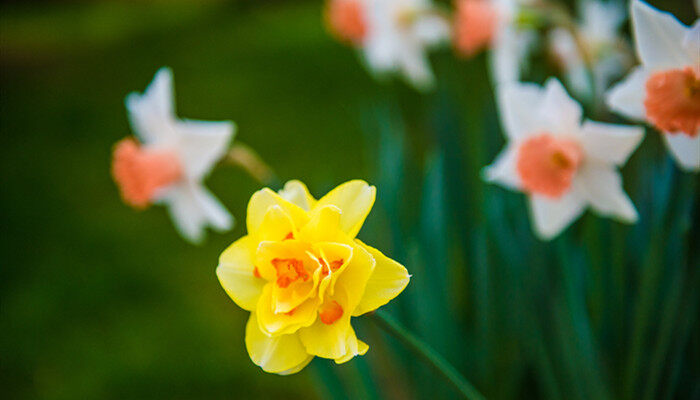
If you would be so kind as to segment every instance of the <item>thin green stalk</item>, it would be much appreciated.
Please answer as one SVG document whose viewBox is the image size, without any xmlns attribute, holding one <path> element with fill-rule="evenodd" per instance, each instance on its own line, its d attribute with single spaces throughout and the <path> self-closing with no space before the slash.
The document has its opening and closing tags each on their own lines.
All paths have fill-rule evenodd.
<svg viewBox="0 0 700 400">
<path fill-rule="evenodd" d="M 594 395 L 583 398 L 609 399 L 611 397 L 603 381 L 599 355 L 599 350 L 594 341 L 583 292 L 577 287 L 576 272 L 573 268 L 577 263 L 575 258 L 571 256 L 574 252 L 569 243 L 562 238 L 558 243 L 558 251 L 561 264 L 562 280 L 564 285 L 565 305 L 569 312 L 560 312 L 566 310 L 562 307 L 557 307 L 554 311 L 560 311 L 558 317 L 563 332 L 562 339 L 570 349 L 565 349 L 565 353 L 569 353 L 572 369 L 575 373 L 574 383 L 578 385 L 584 381 L 584 392 L 589 391 Z"/>
<path fill-rule="evenodd" d="M 380 310 L 378 310 L 371 315 L 374 321 L 383 329 L 398 339 L 412 351 L 430 365 L 455 387 L 466 399 L 475 400 L 485 400 L 484 396 L 476 390 L 473 385 L 469 382 L 446 360 L 426 343 L 418 338 L 404 327 L 390 315 Z"/>
<path fill-rule="evenodd" d="M 577 51 L 582 59 L 585 73 L 589 88 L 589 93 L 590 107 L 589 114 L 592 116 L 599 116 L 603 110 L 603 104 L 598 98 L 601 94 L 597 89 L 594 69 L 595 61 L 581 33 L 579 25 L 566 8 L 562 5 L 545 2 L 531 9 L 535 11 L 535 15 L 539 14 L 539 18 L 548 22 L 551 26 L 562 28 L 570 33 Z"/>
<path fill-rule="evenodd" d="M 669 357 L 669 362 L 670 370 L 668 373 L 667 383 L 664 387 L 663 392 L 658 398 L 668 400 L 675 394 L 678 382 L 685 359 L 687 356 L 684 351 L 688 345 L 689 338 L 698 315 L 698 306 L 700 305 L 698 291 L 691 288 L 697 288 L 700 283 L 700 274 L 696 269 L 691 273 L 685 297 L 680 319 L 678 323 L 679 327 L 674 337 L 674 348 Z"/>
<path fill-rule="evenodd" d="M 680 304 L 682 299 L 684 271 L 681 269 L 675 273 L 671 283 L 669 293 L 661 315 L 659 333 L 649 363 L 650 371 L 642 393 L 644 400 L 651 400 L 656 397 L 657 386 L 665 365 L 664 360 L 667 356 L 673 339 L 673 330 L 677 327 Z"/>
<path fill-rule="evenodd" d="M 279 186 L 279 180 L 273 170 L 254 149 L 249 146 L 238 141 L 236 141 L 222 161 L 223 162 L 239 167 L 246 171 L 253 178 L 263 185 L 275 188 Z"/>
<path fill-rule="evenodd" d="M 659 243 L 662 231 L 659 227 L 653 231 L 652 237 L 655 238 L 646 256 L 646 260 L 642 269 L 642 277 L 641 279 L 633 324 L 632 337 L 630 341 L 630 348 L 626 364 L 625 374 L 623 380 L 623 398 L 629 400 L 635 398 L 635 394 L 638 374 L 641 366 L 643 354 L 643 345 L 645 342 L 652 315 L 654 303 L 658 288 L 655 284 L 659 281 L 662 270 L 662 261 L 660 244 Z"/>
</svg>

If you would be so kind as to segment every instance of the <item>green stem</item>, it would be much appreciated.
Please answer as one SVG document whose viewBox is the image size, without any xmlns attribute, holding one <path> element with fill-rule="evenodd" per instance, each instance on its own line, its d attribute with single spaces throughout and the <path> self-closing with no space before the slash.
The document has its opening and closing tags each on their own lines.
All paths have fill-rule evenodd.
<svg viewBox="0 0 700 400">
<path fill-rule="evenodd" d="M 224 158 L 223 161 L 227 163 L 241 168 L 249 174 L 261 184 L 267 186 L 275 187 L 279 186 L 279 181 L 271 167 L 266 163 L 254 149 L 249 146 L 238 141 L 236 141 Z"/>
<path fill-rule="evenodd" d="M 576 47 L 577 51 L 581 57 L 585 68 L 586 78 L 589 85 L 590 94 L 591 115 L 597 115 L 601 112 L 600 108 L 601 104 L 598 100 L 599 92 L 598 94 L 595 79 L 595 75 L 593 69 L 595 62 L 587 47 L 584 39 L 581 34 L 578 24 L 564 7 L 557 5 L 551 5 L 542 7 L 540 11 L 545 13 L 552 25 L 561 27 L 570 33 Z"/>
<path fill-rule="evenodd" d="M 485 400 L 485 397 L 475 389 L 473 385 L 469 382 L 446 360 L 431 347 L 411 333 L 390 315 L 382 311 L 378 310 L 371 315 L 375 322 L 383 329 L 398 339 L 412 351 L 430 365 L 446 379 L 466 398 L 472 400 Z"/>
</svg>

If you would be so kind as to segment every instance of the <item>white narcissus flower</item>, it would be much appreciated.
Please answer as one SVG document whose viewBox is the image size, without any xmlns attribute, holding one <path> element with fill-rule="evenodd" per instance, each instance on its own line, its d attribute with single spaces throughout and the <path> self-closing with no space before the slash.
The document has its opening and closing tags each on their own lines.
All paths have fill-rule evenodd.
<svg viewBox="0 0 700 400">
<path fill-rule="evenodd" d="M 449 40 L 450 28 L 448 21 L 432 4 L 429 0 L 329 0 L 326 14 L 330 29 L 341 39 L 350 43 L 359 49 L 366 64 L 371 71 L 378 74 L 395 73 L 403 75 L 408 82 L 420 90 L 430 88 L 434 82 L 434 76 L 430 67 L 427 52 L 431 48 Z"/>
<path fill-rule="evenodd" d="M 206 225 L 221 231 L 231 229 L 233 217 L 204 186 L 202 181 L 216 163 L 225 153 L 234 134 L 235 126 L 231 121 L 214 122 L 180 119 L 176 118 L 173 101 L 172 72 L 167 68 L 162 68 L 157 72 L 153 81 L 143 94 L 133 93 L 126 98 L 126 105 L 133 130 L 139 141 L 130 138 L 124 139 L 115 146 L 113 158 L 112 172 L 125 202 L 137 208 L 144 208 L 153 203 L 161 203 L 167 206 L 176 228 L 184 238 L 193 242 L 201 241 Z"/>
<path fill-rule="evenodd" d="M 626 17 L 625 9 L 618 3 L 592 0 L 580 3 L 581 24 L 578 28 L 580 41 L 583 46 L 585 54 L 581 54 L 575 39 L 569 31 L 563 28 L 557 28 L 552 30 L 549 35 L 552 51 L 561 63 L 566 73 L 566 78 L 571 89 L 582 96 L 590 96 L 590 84 L 584 57 L 588 58 L 592 63 L 593 81 L 595 93 L 601 93 L 606 90 L 610 82 L 621 75 L 632 62 L 628 45 L 618 33 Z"/>
<path fill-rule="evenodd" d="M 637 52 L 641 65 L 633 69 L 627 78 L 612 88 L 607 95 L 607 103 L 611 109 L 631 119 L 648 122 L 662 132 L 664 140 L 681 168 L 688 171 L 700 171 L 700 19 L 691 27 L 686 27 L 669 13 L 658 11 L 640 0 L 632 0 L 631 5 L 631 16 Z"/>
<path fill-rule="evenodd" d="M 506 147 L 493 164 L 484 169 L 485 179 L 511 189 L 526 192 L 529 196 L 531 213 L 535 230 L 539 237 L 547 240 L 556 236 L 581 215 L 588 206 L 600 214 L 617 218 L 628 223 L 636 222 L 638 216 L 635 208 L 623 189 L 622 180 L 617 167 L 623 165 L 642 140 L 643 128 L 602 123 L 586 120 L 582 122 L 582 110 L 579 104 L 568 95 L 557 79 L 550 78 L 544 87 L 528 83 L 512 83 L 498 86 L 498 99 L 502 122 L 508 141 Z"/>
<path fill-rule="evenodd" d="M 518 81 L 526 63 L 527 56 L 536 37 L 535 32 L 523 26 L 518 26 L 517 18 L 523 6 L 528 5 L 533 2 L 529 0 L 457 0 L 455 5 L 454 38 L 456 48 L 463 56 L 471 56 L 483 48 L 491 47 L 490 60 L 493 79 L 498 83 Z"/>
</svg>

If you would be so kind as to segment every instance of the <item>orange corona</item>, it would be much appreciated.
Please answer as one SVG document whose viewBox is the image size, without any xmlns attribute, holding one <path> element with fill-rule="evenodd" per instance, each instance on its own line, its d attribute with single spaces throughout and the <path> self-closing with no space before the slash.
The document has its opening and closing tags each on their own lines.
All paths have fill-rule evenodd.
<svg viewBox="0 0 700 400">
<path fill-rule="evenodd" d="M 486 0 L 459 0 L 457 3 L 457 9 L 455 15 L 454 33 L 455 39 L 455 46 L 464 56 L 471 56 L 480 50 L 489 46 L 493 40 L 496 31 L 498 16 L 496 10 L 490 2 Z"/>
<path fill-rule="evenodd" d="M 134 139 L 128 138 L 122 140 L 115 145 L 113 156 L 112 173 L 125 202 L 137 208 L 145 208 L 151 203 L 159 190 L 180 179 L 182 175 L 182 169 L 176 154 L 169 151 L 144 149 Z"/>
<path fill-rule="evenodd" d="M 528 139 L 520 145 L 517 157 L 517 170 L 525 190 L 552 198 L 560 198 L 570 187 L 574 176 L 582 159 L 583 153 L 577 142 L 568 139 L 556 137 L 548 133 L 543 133 Z"/>
<path fill-rule="evenodd" d="M 684 69 L 673 69 L 652 74 L 646 83 L 646 97 L 644 103 L 648 120 L 661 130 L 672 134 L 682 132 L 692 137 L 697 136 L 700 126 L 700 73 L 692 68 L 688 67 Z"/>
<path fill-rule="evenodd" d="M 328 27 L 339 39 L 356 44 L 360 44 L 364 39 L 366 35 L 367 29 L 363 12 L 363 6 L 359 0 L 330 0 L 327 5 L 326 16 Z"/>
</svg>

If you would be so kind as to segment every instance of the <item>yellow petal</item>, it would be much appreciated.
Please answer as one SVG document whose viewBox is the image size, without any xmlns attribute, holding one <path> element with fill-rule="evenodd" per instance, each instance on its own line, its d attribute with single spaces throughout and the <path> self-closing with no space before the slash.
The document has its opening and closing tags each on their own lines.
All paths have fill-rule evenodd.
<svg viewBox="0 0 700 400">
<path fill-rule="evenodd" d="M 268 337 L 259 329 L 256 314 L 252 312 L 246 327 L 246 334 L 245 343 L 251 360 L 265 371 L 270 373 L 289 374 L 297 372 L 309 363 L 312 356 L 306 352 L 297 334 L 282 335 L 274 337 Z"/>
<path fill-rule="evenodd" d="M 318 252 L 326 264 L 319 271 L 323 277 L 322 283 L 319 287 L 318 296 L 322 299 L 327 289 L 332 296 L 334 290 L 335 284 L 339 278 L 352 261 L 353 251 L 353 247 L 339 243 L 324 242 L 314 244 L 314 250 Z"/>
<path fill-rule="evenodd" d="M 254 311 L 263 288 L 267 281 L 254 275 L 254 266 L 252 256 L 252 248 L 253 242 L 249 236 L 245 236 L 232 244 L 221 254 L 216 272 L 221 285 L 233 301 L 242 308 L 249 311 Z"/>
<path fill-rule="evenodd" d="M 356 240 L 360 246 L 368 251 L 376 261 L 376 265 L 373 272 L 369 278 L 362 298 L 359 304 L 353 313 L 353 317 L 374 310 L 387 303 L 401 293 L 409 283 L 410 277 L 406 268 L 397 262 L 385 256 L 378 250 L 366 245 L 360 241 Z"/>
<path fill-rule="evenodd" d="M 268 188 L 265 188 L 254 193 L 249 202 L 247 213 L 247 226 L 248 234 L 253 235 L 257 234 L 260 227 L 269 208 L 276 205 L 281 207 L 284 212 L 288 214 L 295 226 L 300 227 L 304 225 L 308 222 L 308 213 L 298 206 L 284 199 L 276 193 Z"/>
<path fill-rule="evenodd" d="M 256 233 L 255 238 L 258 242 L 263 241 L 281 241 L 287 238 L 296 236 L 294 235 L 296 230 L 290 217 L 279 205 L 274 205 L 269 207 Z"/>
<path fill-rule="evenodd" d="M 327 206 L 317 207 L 309 214 L 310 218 L 309 222 L 300 229 L 299 238 L 310 243 L 325 241 L 342 241 L 347 240 L 345 234 L 340 231 L 341 211 L 339 208 L 333 205 L 325 205 Z"/>
<path fill-rule="evenodd" d="M 278 192 L 281 197 L 307 211 L 311 210 L 316 205 L 316 200 L 309 192 L 305 184 L 297 180 L 292 180 L 285 183 L 284 188 Z"/>
<path fill-rule="evenodd" d="M 343 272 L 339 276 L 335 286 L 336 291 L 340 288 L 347 294 L 347 298 L 345 306 L 349 314 L 353 314 L 360 302 L 366 290 L 366 287 L 375 267 L 375 258 L 362 246 L 356 243 L 353 247 L 352 259 Z"/>
<path fill-rule="evenodd" d="M 326 293 L 321 310 L 329 302 L 337 302 L 342 308 L 343 312 L 340 318 L 329 324 L 324 323 L 321 318 L 317 318 L 313 325 L 299 330 L 299 336 L 308 353 L 325 358 L 342 359 L 347 356 L 349 347 L 353 345 L 352 341 L 348 345 L 348 336 L 351 332 L 350 319 L 352 312 L 357 306 L 364 292 L 365 287 L 374 267 L 375 262 L 370 253 L 357 244 L 353 249 L 352 258 L 338 278 L 333 295 Z"/>
<path fill-rule="evenodd" d="M 325 358 L 336 359 L 343 357 L 347 354 L 348 350 L 347 345 L 348 342 L 347 337 L 351 331 L 350 322 L 350 314 L 347 310 L 347 298 L 346 293 L 338 291 L 335 296 L 327 297 L 327 301 L 336 301 L 343 306 L 343 312 L 342 316 L 331 324 L 323 323 L 319 317 L 311 326 L 299 329 L 298 334 L 307 352 L 311 354 Z"/>
<path fill-rule="evenodd" d="M 354 329 L 350 326 L 350 330 L 346 340 L 346 354 L 339 358 L 336 358 L 335 361 L 338 365 L 346 362 L 352 359 L 357 355 L 364 355 L 368 350 L 369 346 L 362 341 L 357 339 Z"/>
<path fill-rule="evenodd" d="M 279 375 L 289 375 L 294 374 L 300 371 L 304 368 L 314 359 L 314 355 L 309 355 L 307 359 L 298 365 L 290 369 L 284 371 L 278 372 L 276 373 Z"/>
<path fill-rule="evenodd" d="M 272 299 L 273 311 L 276 313 L 285 313 L 291 311 L 300 305 L 309 298 L 318 284 L 318 280 L 314 279 L 306 282 L 294 282 L 289 287 L 283 288 L 273 284 L 272 287 Z"/>
<path fill-rule="evenodd" d="M 377 189 L 373 186 L 369 186 L 366 182 L 359 180 L 353 180 L 340 185 L 320 199 L 316 205 L 316 208 L 328 205 L 333 205 L 339 208 L 341 212 L 340 228 L 351 237 L 355 237 L 361 228 L 374 203 Z"/>
<path fill-rule="evenodd" d="M 317 310 L 319 302 L 317 298 L 309 299 L 294 309 L 294 311 L 289 313 L 274 313 L 275 306 L 272 302 L 272 283 L 264 288 L 259 300 L 256 310 L 257 317 L 260 330 L 266 334 L 271 336 L 275 336 L 293 333 L 300 328 L 309 326 L 314 323 L 317 317 Z"/>
</svg>

